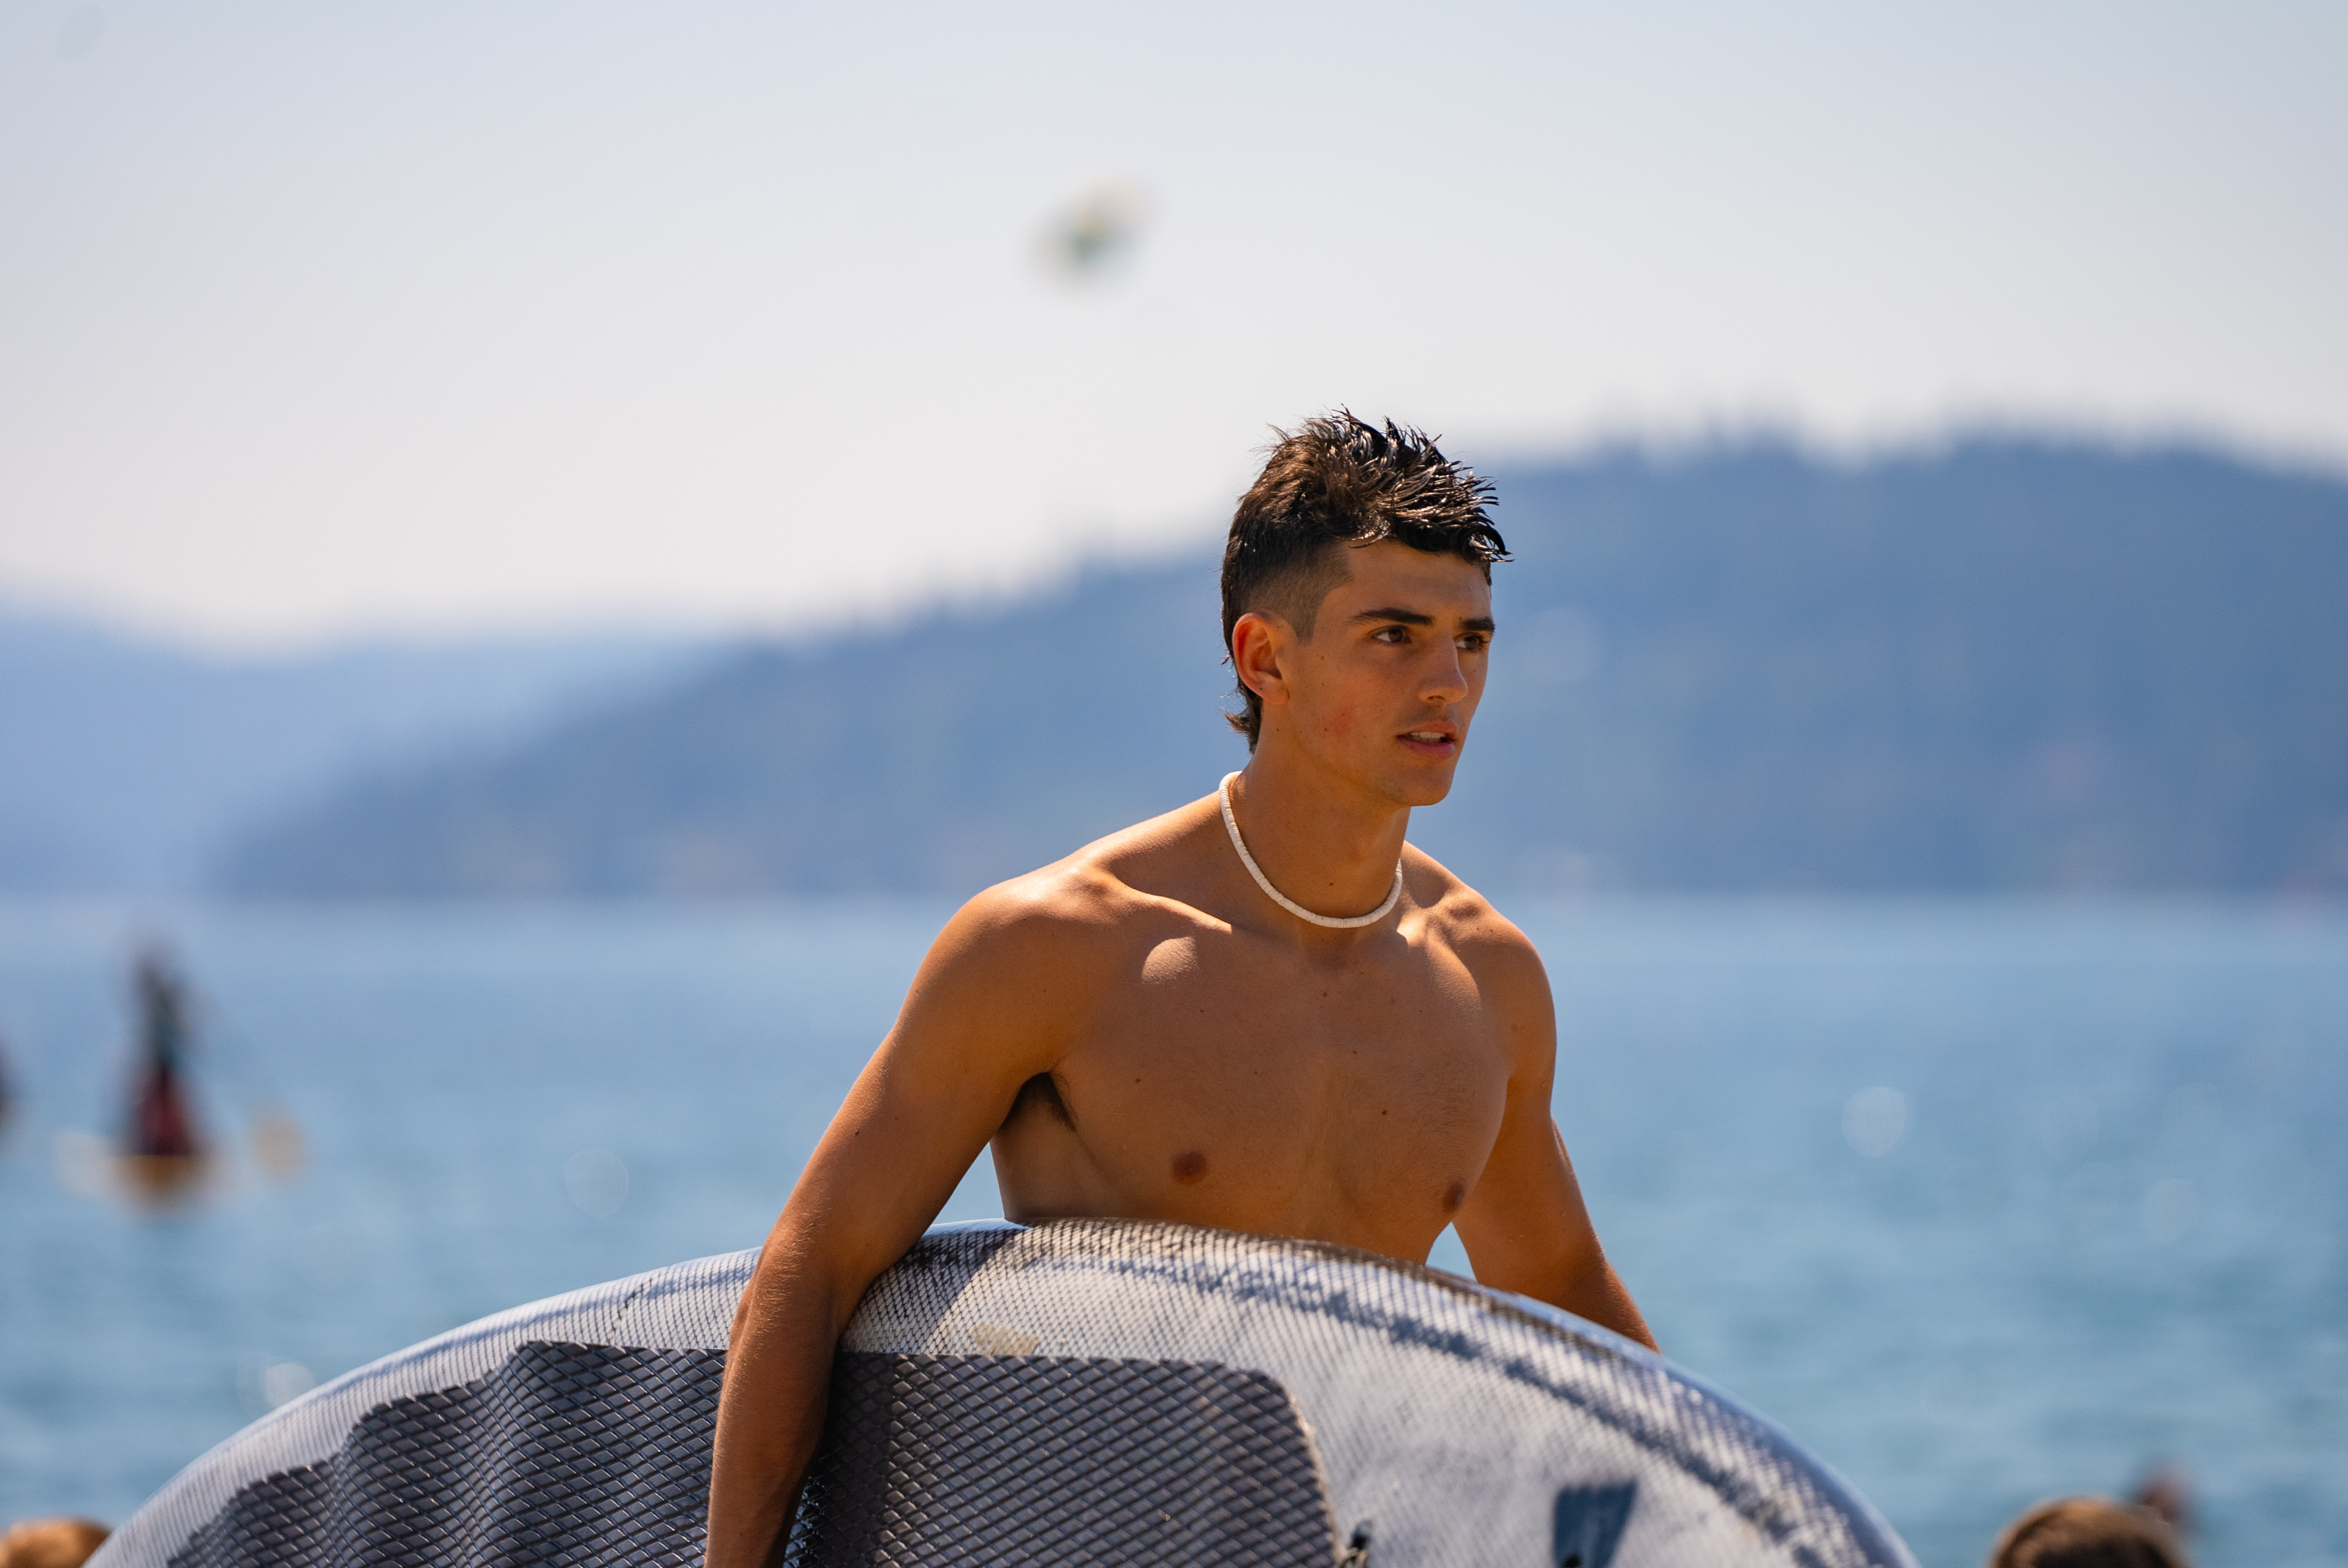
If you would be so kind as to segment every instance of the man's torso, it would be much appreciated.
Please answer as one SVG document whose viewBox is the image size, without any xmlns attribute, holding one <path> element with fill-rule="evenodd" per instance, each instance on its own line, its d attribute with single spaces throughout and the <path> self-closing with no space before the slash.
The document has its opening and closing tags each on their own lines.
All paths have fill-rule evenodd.
<svg viewBox="0 0 2348 1568">
<path fill-rule="evenodd" d="M 1006 1214 L 1015 1220 L 1108 1214 L 1320 1238 L 1421 1259 L 1477 1181 L 1500 1126 L 1511 1064 L 1506 1024 L 1458 935 L 1488 909 L 1432 861 L 1412 851 L 1399 917 L 1359 936 L 1327 941 L 1269 906 L 1234 908 L 1228 922 L 1176 896 L 1141 892 L 1148 870 L 1105 854 L 1085 867 L 1097 902 L 1107 886 L 1110 937 L 1086 948 L 1099 966 L 1051 1073 L 1029 1083 L 992 1145 Z"/>
</svg>

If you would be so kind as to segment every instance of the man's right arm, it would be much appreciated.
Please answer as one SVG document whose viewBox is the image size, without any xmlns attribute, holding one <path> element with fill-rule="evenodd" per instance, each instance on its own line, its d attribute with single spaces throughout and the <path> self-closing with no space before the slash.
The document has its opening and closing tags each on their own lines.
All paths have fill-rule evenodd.
<svg viewBox="0 0 2348 1568">
<path fill-rule="evenodd" d="M 1563 1140 L 1550 1114 L 1557 1052 L 1554 1006 L 1539 955 L 1523 935 L 1494 914 L 1475 935 L 1476 971 L 1496 1005 L 1511 1063 L 1502 1122 L 1485 1168 L 1453 1222 L 1479 1282 L 1556 1305 L 1655 1349 L 1653 1335 L 1601 1247 Z"/>
<path fill-rule="evenodd" d="M 1025 1080 L 1056 1065 L 1083 1006 L 1093 967 L 1081 961 L 1089 921 L 1064 917 L 1050 896 L 1017 884 L 983 893 L 954 917 L 930 949 L 894 1028 L 866 1066 L 797 1182 L 736 1309 L 717 1418 L 705 1558 L 706 1568 L 762 1568 L 776 1545 L 821 1431 L 835 1345 L 867 1286 L 917 1240 L 1002 1122 Z"/>
</svg>

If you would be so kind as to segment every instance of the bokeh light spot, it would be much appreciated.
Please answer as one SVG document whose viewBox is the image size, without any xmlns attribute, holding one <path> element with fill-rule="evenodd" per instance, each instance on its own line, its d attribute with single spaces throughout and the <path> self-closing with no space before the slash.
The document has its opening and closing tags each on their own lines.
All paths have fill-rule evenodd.
<svg viewBox="0 0 2348 1568">
<path fill-rule="evenodd" d="M 1872 1159 L 1889 1155 L 1903 1140 L 1909 1122 L 1908 1099 L 1900 1091 L 1881 1085 L 1859 1090 L 1845 1104 L 1842 1120 L 1844 1136 L 1855 1152 Z"/>
<path fill-rule="evenodd" d="M 565 1185 L 573 1203 L 583 1212 L 597 1219 L 610 1218 L 623 1206 L 629 1194 L 630 1177 L 627 1166 L 615 1153 L 601 1148 L 587 1148 L 572 1154 L 564 1165 Z"/>
</svg>

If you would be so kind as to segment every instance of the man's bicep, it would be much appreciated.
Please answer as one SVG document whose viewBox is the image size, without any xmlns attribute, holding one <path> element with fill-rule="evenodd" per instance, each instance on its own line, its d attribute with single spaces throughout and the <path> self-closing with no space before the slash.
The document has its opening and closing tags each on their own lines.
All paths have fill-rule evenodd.
<svg viewBox="0 0 2348 1568">
<path fill-rule="evenodd" d="M 1035 941 L 973 939 L 950 927 L 915 981 L 896 1025 L 863 1069 L 795 1185 L 785 1215 L 786 1228 L 856 1275 L 892 1263 L 933 1219 L 1002 1122 L 1026 1078 L 1053 1066 L 1066 1022 L 1056 1015 L 1050 990 L 1026 971 L 1037 968 Z"/>
<path fill-rule="evenodd" d="M 1010 1100 L 982 1074 L 957 1074 L 954 1082 L 925 1078 L 919 1067 L 891 1060 L 886 1044 L 862 1072 L 795 1184 L 786 1212 L 786 1223 L 812 1245 L 877 1270 L 902 1254 L 942 1208 L 998 1125 Z"/>
<path fill-rule="evenodd" d="M 1560 1282 L 1586 1269 L 1599 1255 L 1595 1235 L 1575 1175 L 1545 1101 L 1512 1109 L 1484 1172 L 1453 1222 L 1480 1282 L 1550 1300 Z"/>
<path fill-rule="evenodd" d="M 1554 1015 L 1545 974 L 1528 943 L 1498 954 L 1494 989 L 1505 1011 L 1510 1073 L 1502 1122 L 1484 1171 L 1454 1222 L 1481 1282 L 1549 1300 L 1559 1278 L 1586 1266 L 1597 1254 L 1596 1239 L 1571 1167 L 1550 1112 L 1556 1066 Z"/>
</svg>

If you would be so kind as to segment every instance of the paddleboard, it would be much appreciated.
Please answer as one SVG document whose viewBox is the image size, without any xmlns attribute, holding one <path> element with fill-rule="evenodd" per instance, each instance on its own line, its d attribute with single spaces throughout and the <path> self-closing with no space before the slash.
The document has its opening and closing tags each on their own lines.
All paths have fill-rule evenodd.
<svg viewBox="0 0 2348 1568">
<path fill-rule="evenodd" d="M 1544 1305 L 1349 1248 L 1159 1224 L 1086 1220 L 937 1226 L 873 1285 L 852 1318 L 834 1365 L 828 1426 L 784 1548 L 791 1568 L 987 1563 L 1302 1565 L 1305 1568 L 1658 1568 L 1664 1565 L 1914 1568 L 1896 1535 L 1850 1487 L 1768 1421 L 1634 1343 Z M 332 1381 L 265 1417 L 183 1471 L 110 1538 L 95 1568 L 356 1568 L 359 1563 L 698 1564 L 724 1344 L 756 1252 L 690 1262 L 522 1307 L 462 1327 Z"/>
</svg>

